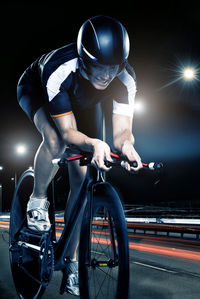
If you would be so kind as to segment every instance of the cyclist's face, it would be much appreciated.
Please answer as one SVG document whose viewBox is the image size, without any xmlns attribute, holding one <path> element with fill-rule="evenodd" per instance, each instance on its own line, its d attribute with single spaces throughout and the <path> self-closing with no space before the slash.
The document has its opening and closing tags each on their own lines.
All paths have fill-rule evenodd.
<svg viewBox="0 0 200 299">
<path fill-rule="evenodd" d="M 101 65 L 97 63 L 92 63 L 87 66 L 88 71 L 87 75 L 89 80 L 93 86 L 97 89 L 102 90 L 104 90 L 116 76 L 118 72 L 119 68 L 119 65 Z"/>
</svg>

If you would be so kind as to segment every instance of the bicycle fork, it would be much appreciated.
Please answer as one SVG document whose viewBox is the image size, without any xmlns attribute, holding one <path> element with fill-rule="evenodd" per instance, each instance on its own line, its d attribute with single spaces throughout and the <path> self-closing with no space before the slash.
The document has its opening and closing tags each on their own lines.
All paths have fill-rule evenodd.
<svg viewBox="0 0 200 299">
<path fill-rule="evenodd" d="M 90 188 L 88 204 L 89 204 L 89 210 L 88 208 L 89 214 L 89 218 L 88 216 L 89 221 L 88 226 L 88 249 L 86 265 L 91 266 L 94 268 L 97 267 L 108 267 L 112 268 L 113 267 L 118 266 L 118 256 L 116 246 L 118 246 L 114 231 L 113 222 L 109 211 L 107 210 L 104 216 L 106 220 L 108 227 L 108 233 L 110 237 L 110 245 L 112 254 L 110 259 L 109 260 L 99 261 L 94 260 L 96 259 L 91 259 L 91 243 L 95 240 L 93 240 L 92 236 L 94 232 L 93 231 L 92 225 L 93 215 L 94 197 L 99 184 L 106 184 L 101 178 L 97 183 Z"/>
</svg>

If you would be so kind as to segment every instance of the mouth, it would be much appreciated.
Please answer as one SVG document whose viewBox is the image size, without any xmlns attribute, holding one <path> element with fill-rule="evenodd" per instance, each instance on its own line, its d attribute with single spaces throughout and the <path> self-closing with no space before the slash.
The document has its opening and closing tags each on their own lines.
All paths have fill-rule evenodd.
<svg viewBox="0 0 200 299">
<path fill-rule="evenodd" d="M 100 86 L 104 87 L 108 85 L 110 81 L 108 80 L 103 81 L 98 79 L 99 78 L 95 78 L 96 84 Z"/>
</svg>

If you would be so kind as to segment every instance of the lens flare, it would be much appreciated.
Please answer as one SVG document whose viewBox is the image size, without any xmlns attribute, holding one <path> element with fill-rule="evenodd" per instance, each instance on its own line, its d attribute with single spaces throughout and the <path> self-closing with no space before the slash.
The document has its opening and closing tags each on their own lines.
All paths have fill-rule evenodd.
<svg viewBox="0 0 200 299">
<path fill-rule="evenodd" d="M 135 112 L 141 114 L 139 113 L 144 113 L 145 111 L 145 105 L 143 101 L 139 99 L 140 100 L 136 100 L 134 107 L 135 107 Z"/>
<path fill-rule="evenodd" d="M 196 72 L 194 68 L 192 68 L 188 67 L 188 68 L 183 69 L 183 73 L 182 75 L 185 80 L 190 81 L 194 79 L 195 79 L 196 76 Z"/>
<path fill-rule="evenodd" d="M 22 155 L 26 154 L 27 149 L 25 145 L 21 144 L 20 144 L 16 146 L 16 152 L 18 155 Z"/>
</svg>

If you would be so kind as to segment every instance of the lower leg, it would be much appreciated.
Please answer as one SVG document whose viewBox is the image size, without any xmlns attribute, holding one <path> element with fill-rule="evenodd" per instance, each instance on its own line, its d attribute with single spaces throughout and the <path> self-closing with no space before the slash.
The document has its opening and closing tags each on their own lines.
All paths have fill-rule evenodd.
<svg viewBox="0 0 200 299">
<path fill-rule="evenodd" d="M 67 256 L 71 259 L 73 259 L 77 260 L 78 258 L 78 249 L 80 236 L 82 220 L 86 201 L 84 203 L 78 219 L 76 224 L 73 230 L 73 236 L 70 241 L 68 248 L 68 252 Z M 70 203 L 66 208 L 64 217 L 65 219 L 65 223 L 66 225 L 68 221 L 70 216 L 70 212 L 72 212 L 72 209 L 70 209 L 69 205 L 74 203 L 74 200 L 75 202 L 77 196 L 78 190 L 77 190 L 76 194 L 72 194 L 70 191 L 70 194 L 68 198 L 68 203 Z"/>
<path fill-rule="evenodd" d="M 49 218 L 48 210 L 49 206 L 49 202 L 47 199 L 47 189 L 50 182 L 56 173 L 59 167 L 54 168 L 52 164 L 52 160 L 54 156 L 48 148 L 48 147 L 43 140 L 36 154 L 34 164 L 34 171 L 35 175 L 33 192 L 30 197 L 27 207 L 27 214 L 28 212 L 27 219 L 28 227 L 33 230 L 40 231 L 47 231 L 50 229 L 51 225 Z"/>
<path fill-rule="evenodd" d="M 31 198 L 46 198 L 47 196 L 47 189 L 49 185 L 49 184 L 57 172 L 58 171 L 58 167 L 53 166 L 52 161 L 54 157 L 54 156 L 48 148 L 48 147 L 43 140 L 37 152 L 34 161 L 34 175 L 35 173 L 34 184 L 33 193 L 31 194 Z"/>
<path fill-rule="evenodd" d="M 86 167 L 80 167 L 77 162 L 72 163 L 69 166 L 69 177 L 70 185 L 71 189 L 69 194 L 66 207 L 64 216 L 65 224 L 67 224 L 67 223 L 70 218 L 73 208 L 73 206 L 79 192 L 81 184 L 84 178 L 86 171 Z M 73 236 L 70 241 L 68 248 L 68 257 L 72 259 L 76 259 L 77 261 L 77 255 L 79 243 L 81 227 L 84 210 L 86 202 L 86 199 L 85 202 L 82 207 L 82 211 L 81 211 L 73 232 Z"/>
</svg>

